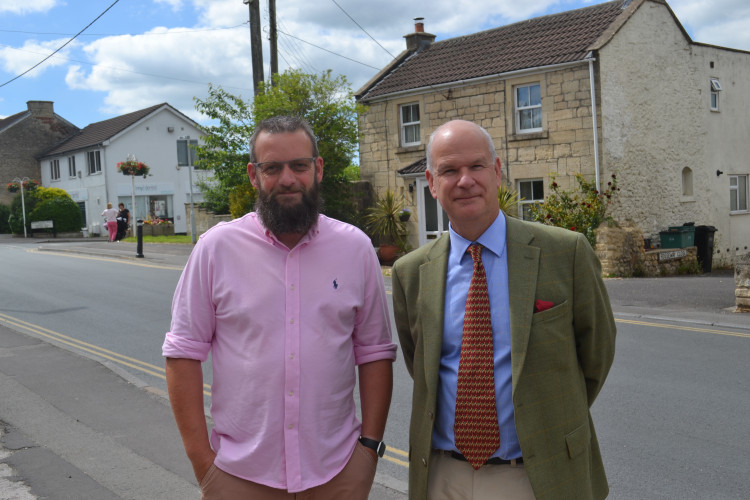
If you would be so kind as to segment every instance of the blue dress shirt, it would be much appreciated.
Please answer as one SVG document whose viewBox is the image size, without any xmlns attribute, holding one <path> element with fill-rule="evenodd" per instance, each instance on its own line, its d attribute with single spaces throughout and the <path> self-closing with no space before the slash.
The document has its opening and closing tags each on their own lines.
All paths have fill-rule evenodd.
<svg viewBox="0 0 750 500">
<path fill-rule="evenodd" d="M 507 255 L 506 246 L 506 218 L 501 214 L 476 242 L 483 246 L 482 259 L 487 277 L 494 347 L 495 392 L 500 434 L 500 448 L 491 456 L 506 459 L 518 458 L 522 455 L 515 427 L 512 399 L 512 374 Z M 444 321 L 435 424 L 433 434 L 433 448 L 458 451 L 455 445 L 453 428 L 455 413 L 457 381 L 464 315 L 469 286 L 473 273 L 473 261 L 467 250 L 472 242 L 460 236 L 450 227 L 450 249 L 447 272 L 444 311 Z"/>
</svg>

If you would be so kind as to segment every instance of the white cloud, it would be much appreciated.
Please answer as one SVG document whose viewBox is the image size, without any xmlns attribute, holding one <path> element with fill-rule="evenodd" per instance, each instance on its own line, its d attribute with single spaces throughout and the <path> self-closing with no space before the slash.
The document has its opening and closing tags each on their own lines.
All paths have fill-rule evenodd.
<svg viewBox="0 0 750 500">
<path fill-rule="evenodd" d="M 57 0 L 2 0 L 0 3 L 0 13 L 21 14 L 19 15 L 41 12 L 45 12 L 53 8 L 58 3 Z"/>
<path fill-rule="evenodd" d="M 166 4 L 170 6 L 171 6 L 173 11 L 178 11 L 183 5 L 183 0 L 153 0 L 158 4 Z"/>
<path fill-rule="evenodd" d="M 43 42 L 32 40 L 26 41 L 21 48 L 4 47 L 0 47 L 0 62 L 4 70 L 13 74 L 19 74 L 27 70 L 42 60 L 59 47 L 65 43 L 68 39 L 61 39 Z M 67 61 L 63 58 L 70 52 L 76 42 L 67 46 L 61 51 L 25 76 L 32 77 L 38 77 L 47 69 L 51 67 L 64 65 Z"/>
<path fill-rule="evenodd" d="M 750 50 L 750 34 L 747 29 L 750 21 L 750 3 L 746 0 L 713 0 L 709 2 L 702 0 L 671 0 L 669 4 L 682 24 L 689 32 L 693 41 L 745 50 Z"/>
</svg>

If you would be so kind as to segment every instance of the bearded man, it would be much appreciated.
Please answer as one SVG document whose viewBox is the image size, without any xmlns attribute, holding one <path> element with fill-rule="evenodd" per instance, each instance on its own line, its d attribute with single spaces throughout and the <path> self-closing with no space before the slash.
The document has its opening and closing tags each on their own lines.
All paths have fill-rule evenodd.
<svg viewBox="0 0 750 500">
<path fill-rule="evenodd" d="M 369 238 L 357 228 L 320 214 L 319 184 L 323 175 L 323 165 L 311 126 L 299 117 L 279 116 L 259 122 L 250 140 L 249 178 L 258 193 L 255 212 L 214 227 L 201 236 L 179 280 L 173 300 L 171 326 L 162 348 L 166 361 L 167 384 L 174 415 L 204 499 L 289 499 L 297 497 L 367 500 L 378 461 L 385 448 L 382 440 L 392 392 L 392 363 L 397 353 L 392 338 L 381 270 Z M 202 364 L 211 352 L 212 359 L 211 412 L 214 426 L 209 436 L 204 412 Z M 357 418 L 353 393 L 357 366 L 362 420 Z"/>
</svg>

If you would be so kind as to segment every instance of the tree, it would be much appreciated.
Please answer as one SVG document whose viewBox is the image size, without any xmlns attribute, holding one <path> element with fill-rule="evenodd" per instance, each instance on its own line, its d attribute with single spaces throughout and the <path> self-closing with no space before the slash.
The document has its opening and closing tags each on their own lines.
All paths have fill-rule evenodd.
<svg viewBox="0 0 750 500">
<path fill-rule="evenodd" d="M 331 217 L 349 221 L 356 217 L 350 199 L 345 169 L 351 165 L 358 146 L 358 127 L 357 114 L 364 109 L 355 102 L 345 76 L 332 77 L 330 70 L 320 75 L 307 74 L 297 70 L 289 70 L 273 76 L 273 85 L 269 82 L 261 83 L 261 90 L 250 103 L 217 87 L 209 86 L 209 97 L 204 100 L 196 99 L 196 109 L 210 118 L 217 121 L 216 125 L 208 127 L 203 146 L 198 147 L 198 167 L 214 170 L 214 182 L 202 185 L 209 208 L 215 211 L 228 212 L 230 195 L 234 190 L 244 194 L 249 192 L 246 168 L 249 155 L 248 142 L 256 123 L 271 116 L 284 114 L 301 116 L 309 122 L 318 140 L 319 153 L 325 162 L 321 191 L 325 204 L 323 211 Z M 245 200 L 254 197 L 244 195 Z"/>
</svg>

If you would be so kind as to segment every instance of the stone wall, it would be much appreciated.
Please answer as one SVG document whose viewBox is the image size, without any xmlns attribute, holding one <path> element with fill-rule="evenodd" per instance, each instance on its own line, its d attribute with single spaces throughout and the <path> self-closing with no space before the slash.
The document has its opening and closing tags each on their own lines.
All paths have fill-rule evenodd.
<svg viewBox="0 0 750 500">
<path fill-rule="evenodd" d="M 17 177 L 20 178 L 27 177 L 41 181 L 40 163 L 35 157 L 57 143 L 77 132 L 78 128 L 54 114 L 53 103 L 45 101 L 28 101 L 28 116 L 21 118 L 15 123 L 0 133 L 0 180 L 4 181 L 0 185 L 0 203 L 9 205 L 15 195 L 7 191 L 6 183 Z M 67 173 L 67 165 L 60 164 L 60 170 Z"/>
<path fill-rule="evenodd" d="M 602 275 L 607 276 L 629 277 L 633 276 L 654 277 L 693 273 L 700 270 L 697 258 L 697 250 L 695 246 L 682 249 L 656 249 L 645 251 L 644 246 L 643 235 L 640 229 L 632 223 L 623 223 L 620 227 L 610 226 L 602 226 L 596 230 L 597 243 L 595 249 L 602 265 Z"/>
<path fill-rule="evenodd" d="M 736 301 L 736 312 L 745 312 L 750 313 L 750 255 L 744 257 L 741 261 L 736 264 L 735 269 L 735 279 L 736 287 L 735 291 Z"/>
<path fill-rule="evenodd" d="M 217 215 L 201 207 L 196 205 L 196 231 L 198 236 L 220 222 L 232 220 L 232 216 L 228 214 Z M 185 204 L 187 228 L 187 235 L 192 235 L 191 212 L 189 203 Z"/>
</svg>

